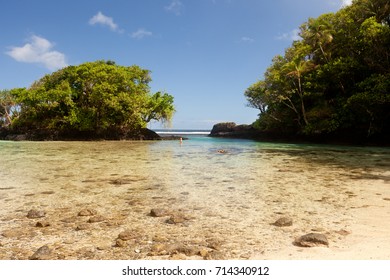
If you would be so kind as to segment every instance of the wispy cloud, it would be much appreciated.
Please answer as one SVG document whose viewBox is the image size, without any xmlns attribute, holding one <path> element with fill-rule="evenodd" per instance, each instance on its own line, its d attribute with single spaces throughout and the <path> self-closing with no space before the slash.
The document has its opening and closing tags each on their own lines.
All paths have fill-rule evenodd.
<svg viewBox="0 0 390 280">
<path fill-rule="evenodd" d="M 244 36 L 242 37 L 241 37 L 240 41 L 243 42 L 247 43 L 251 43 L 255 41 L 254 39 L 249 37 Z"/>
<path fill-rule="evenodd" d="M 12 47 L 10 51 L 5 53 L 10 56 L 18 62 L 43 64 L 47 68 L 50 70 L 56 70 L 68 66 L 65 55 L 60 52 L 52 50 L 54 44 L 42 37 L 36 36 L 34 35 L 29 38 L 28 43 L 21 47 Z"/>
<path fill-rule="evenodd" d="M 276 37 L 277 40 L 283 40 L 296 41 L 301 39 L 301 37 L 299 35 L 300 30 L 299 29 L 295 29 L 289 32 L 285 33 L 284 33 Z"/>
<path fill-rule="evenodd" d="M 184 4 L 179 0 L 172 0 L 170 4 L 164 7 L 166 11 L 174 13 L 176 15 L 181 15 L 182 11 L 184 7 Z"/>
<path fill-rule="evenodd" d="M 131 34 L 131 37 L 135 39 L 142 39 L 146 37 L 152 36 L 153 34 L 153 33 L 143 28 L 141 28 Z"/>
<path fill-rule="evenodd" d="M 98 24 L 109 27 L 112 31 L 121 32 L 121 31 L 118 26 L 114 21 L 112 17 L 109 17 L 105 15 L 101 12 L 100 11 L 90 19 L 89 22 L 90 25 L 94 25 Z"/>
</svg>

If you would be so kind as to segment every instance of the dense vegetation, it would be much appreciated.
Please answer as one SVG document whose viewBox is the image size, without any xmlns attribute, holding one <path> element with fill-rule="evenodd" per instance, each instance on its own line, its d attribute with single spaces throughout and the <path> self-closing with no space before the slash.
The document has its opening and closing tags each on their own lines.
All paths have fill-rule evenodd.
<svg viewBox="0 0 390 280">
<path fill-rule="evenodd" d="M 48 131 L 60 134 L 106 135 L 111 134 L 125 137 L 137 134 L 141 130 L 152 120 L 163 121 L 169 121 L 174 114 L 173 97 L 166 93 L 159 92 L 151 94 L 149 84 L 151 80 L 149 71 L 136 66 L 125 67 L 116 65 L 113 61 L 98 61 L 81 64 L 77 66 L 69 66 L 44 77 L 34 83 L 27 89 L 22 88 L 0 91 L 0 125 L 14 131 L 24 132 L 33 131 Z"/>
<path fill-rule="evenodd" d="M 259 118 L 253 125 L 264 132 L 286 135 L 297 135 L 309 138 L 373 141 L 389 139 L 390 131 L 390 2 L 386 0 L 355 0 L 352 5 L 344 8 L 335 13 L 324 14 L 315 19 L 311 18 L 299 28 L 301 40 L 295 41 L 285 52 L 284 56 L 276 56 L 264 75 L 263 79 L 250 86 L 245 92 L 249 105 L 260 110 Z"/>
</svg>

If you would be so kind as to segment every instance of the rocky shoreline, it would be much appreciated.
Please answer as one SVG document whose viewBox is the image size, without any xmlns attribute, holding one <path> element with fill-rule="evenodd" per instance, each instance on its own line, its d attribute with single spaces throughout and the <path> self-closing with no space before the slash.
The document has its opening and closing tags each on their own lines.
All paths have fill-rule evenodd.
<svg viewBox="0 0 390 280">
<path fill-rule="evenodd" d="M 237 125 L 236 123 L 232 122 L 226 122 L 222 123 L 219 123 L 214 125 L 209 135 L 211 137 L 232 138 L 247 138 L 252 139 L 258 137 L 259 133 L 259 131 L 255 129 L 252 125 Z"/>
<path fill-rule="evenodd" d="M 238 125 L 234 122 L 222 122 L 214 125 L 209 135 L 209 137 L 239 139 L 248 139 L 258 141 L 285 143 L 319 144 L 342 145 L 365 146 L 377 146 L 386 147 L 390 146 L 390 135 L 385 137 L 377 138 L 373 136 L 369 138 L 361 135 L 354 135 L 354 133 L 349 132 L 345 132 L 345 135 L 313 135 L 309 136 L 300 134 L 287 134 L 281 131 L 263 131 L 256 128 L 252 125 L 248 125 L 244 124 Z"/>
<path fill-rule="evenodd" d="M 181 137 L 183 141 L 187 139 L 182 137 L 173 135 L 165 136 L 161 136 L 152 130 L 145 128 L 139 130 L 135 132 L 125 132 L 113 129 L 99 132 L 79 131 L 63 131 L 61 132 L 53 130 L 39 130 L 21 131 L 4 128 L 0 128 L 0 140 L 13 141 L 88 141 L 111 140 L 180 140 Z"/>
</svg>

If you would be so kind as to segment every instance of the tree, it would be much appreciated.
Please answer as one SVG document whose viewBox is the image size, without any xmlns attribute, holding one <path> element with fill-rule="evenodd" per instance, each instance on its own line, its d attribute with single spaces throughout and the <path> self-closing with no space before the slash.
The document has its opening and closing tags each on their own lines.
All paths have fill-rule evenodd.
<svg viewBox="0 0 390 280">
<path fill-rule="evenodd" d="M 261 129 L 288 127 L 292 128 L 287 133 L 293 134 L 323 136 L 331 135 L 336 137 L 340 135 L 352 137 L 388 137 L 390 133 L 390 102 L 390 75 L 390 2 L 386 0 L 355 0 L 352 4 L 333 14 L 324 14 L 315 19 L 311 18 L 301 26 L 300 33 L 302 40 L 295 41 L 282 55 L 276 56 L 264 74 L 264 79 L 253 84 L 245 92 L 249 105 L 260 110 L 259 118 L 256 122 Z M 294 127 L 293 122 L 299 124 Z"/>
<path fill-rule="evenodd" d="M 147 123 L 154 119 L 158 121 L 169 121 L 172 117 L 175 110 L 173 104 L 173 97 L 167 93 L 163 94 L 159 92 L 152 94 L 148 85 L 151 80 L 149 71 L 136 66 L 120 66 L 111 61 L 97 61 L 85 63 L 77 66 L 70 66 L 57 71 L 38 80 L 24 93 L 18 95 L 17 99 L 21 107 L 20 117 L 16 124 L 20 128 L 47 129 L 59 131 L 85 131 L 99 134 L 105 131 L 115 130 L 127 133 L 137 131 L 146 127 Z"/>
<path fill-rule="evenodd" d="M 18 105 L 16 100 L 16 96 L 22 92 L 26 92 L 24 88 L 14 88 L 16 89 L 8 90 L 0 90 L 0 126 L 7 127 L 11 126 L 14 120 L 18 118 L 19 116 L 19 111 L 20 109 Z"/>
<path fill-rule="evenodd" d="M 390 113 L 390 74 L 384 75 L 373 74 L 372 76 L 366 79 L 358 85 L 358 89 L 357 93 L 350 97 L 345 104 L 345 109 L 351 112 L 351 116 L 356 118 L 354 122 L 356 126 L 361 127 L 361 130 L 366 132 L 367 137 L 380 133 L 389 127 Z M 354 117 L 358 115 L 358 118 Z"/>
<path fill-rule="evenodd" d="M 164 123 L 170 121 L 175 111 L 173 104 L 173 96 L 166 93 L 157 92 L 148 99 L 145 109 L 145 113 L 142 114 L 144 122 L 148 123 L 153 120 L 160 120 Z"/>
<path fill-rule="evenodd" d="M 334 16 L 333 14 L 325 14 L 316 19 L 310 18 L 307 23 L 306 23 L 301 26 L 301 30 L 300 34 L 304 41 L 312 47 L 315 55 L 318 49 L 322 53 L 322 57 L 327 63 L 331 59 L 332 53 L 331 46 L 332 48 L 333 35 L 334 31 L 332 29 L 331 22 Z"/>
<path fill-rule="evenodd" d="M 308 125 L 309 123 L 306 112 L 305 103 L 305 94 L 303 83 L 304 75 L 309 72 L 313 70 L 315 67 L 314 63 L 308 58 L 311 49 L 309 45 L 295 43 L 293 48 L 290 49 L 286 54 L 287 58 L 289 56 L 293 57 L 282 67 L 282 73 L 287 77 L 291 77 L 292 85 L 292 91 L 298 95 L 300 104 L 300 114 L 302 115 L 305 125 Z"/>
<path fill-rule="evenodd" d="M 258 81 L 247 89 L 244 94 L 248 101 L 248 106 L 258 109 L 260 111 L 260 115 L 266 113 L 269 102 L 269 98 L 266 91 L 265 82 L 263 81 Z"/>
</svg>

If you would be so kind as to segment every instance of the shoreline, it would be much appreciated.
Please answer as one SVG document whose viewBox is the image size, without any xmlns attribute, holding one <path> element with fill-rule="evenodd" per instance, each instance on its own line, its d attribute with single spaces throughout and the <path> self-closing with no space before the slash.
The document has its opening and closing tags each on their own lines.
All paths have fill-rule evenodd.
<svg viewBox="0 0 390 280">
<path fill-rule="evenodd" d="M 376 147 L 390 147 L 390 139 L 365 139 L 355 138 L 351 140 L 351 138 L 332 136 L 316 136 L 318 137 L 299 135 L 293 135 L 280 133 L 261 131 L 256 129 L 251 125 L 237 125 L 233 122 L 220 123 L 215 124 L 209 133 L 203 132 L 199 135 L 215 138 L 238 139 L 245 139 L 260 142 L 264 142 L 290 144 L 313 144 L 337 146 Z M 43 130 L 34 130 L 23 132 L 0 128 L 0 140 L 13 141 L 118 141 L 127 140 L 131 141 L 146 140 L 181 140 L 188 140 L 189 136 L 197 134 L 186 131 L 180 133 L 177 131 L 164 131 L 159 134 L 154 130 L 144 128 L 136 132 L 124 132 L 116 130 L 103 131 L 98 133 L 91 132 L 69 131 L 64 132 Z"/>
<path fill-rule="evenodd" d="M 294 144 L 315 144 L 330 145 L 347 146 L 370 147 L 390 147 L 390 137 L 377 139 L 373 138 L 371 139 L 359 137 L 355 137 L 354 135 L 320 135 L 316 136 L 296 135 L 279 132 L 262 131 L 255 128 L 251 125 L 237 125 L 234 121 L 215 124 L 208 137 L 235 139 L 245 139 L 263 142 Z"/>
<path fill-rule="evenodd" d="M 15 131 L 2 128 L 0 131 L 0 141 L 71 141 L 69 142 L 76 141 L 122 141 L 126 140 L 131 141 L 137 141 L 176 140 L 188 140 L 188 138 L 177 135 L 161 135 L 150 129 L 144 128 L 136 132 L 128 133 L 124 133 L 115 130 L 100 132 L 101 133 L 72 131 L 63 132 L 44 130 L 33 130 L 25 132 Z"/>
</svg>

